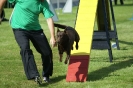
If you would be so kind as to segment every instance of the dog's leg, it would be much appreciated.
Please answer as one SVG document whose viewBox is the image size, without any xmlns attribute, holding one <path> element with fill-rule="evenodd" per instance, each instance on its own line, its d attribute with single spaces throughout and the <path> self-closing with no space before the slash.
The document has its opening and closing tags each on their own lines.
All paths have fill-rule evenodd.
<svg viewBox="0 0 133 88">
<path fill-rule="evenodd" d="M 67 56 L 64 63 L 67 64 L 69 59 L 70 59 L 70 55 L 67 55 Z"/>
<path fill-rule="evenodd" d="M 80 38 L 79 34 L 78 34 L 76 30 L 75 33 L 76 31 L 75 38 L 76 46 L 75 44 L 76 50 L 78 50 L 79 46 L 78 45 Z"/>
<path fill-rule="evenodd" d="M 60 56 L 60 60 L 58 61 L 62 62 L 62 60 L 63 54 L 59 54 Z"/>
<path fill-rule="evenodd" d="M 58 43 L 58 49 L 60 58 L 59 61 L 62 62 L 63 52 L 63 51 L 60 45 Z"/>
<path fill-rule="evenodd" d="M 71 49 L 72 51 L 73 49 L 73 45 Z"/>
<path fill-rule="evenodd" d="M 66 55 L 67 53 L 67 56 L 64 63 L 67 64 L 69 59 L 70 59 L 71 48 L 69 48 L 71 47 L 67 48 Z"/>
<path fill-rule="evenodd" d="M 77 51 L 78 49 L 78 42 L 77 41 L 75 46 Z"/>
</svg>

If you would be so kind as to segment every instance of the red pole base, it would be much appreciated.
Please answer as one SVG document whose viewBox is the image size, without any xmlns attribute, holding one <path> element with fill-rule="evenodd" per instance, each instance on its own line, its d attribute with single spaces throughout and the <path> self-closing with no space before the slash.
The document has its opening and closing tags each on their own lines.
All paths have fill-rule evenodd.
<svg viewBox="0 0 133 88">
<path fill-rule="evenodd" d="M 73 82 L 75 81 L 78 82 L 85 82 L 87 78 L 88 71 L 89 61 L 90 57 L 89 59 L 89 55 L 74 55 L 76 56 L 71 56 L 70 59 L 67 73 L 66 80 L 68 82 L 74 81 Z"/>
</svg>

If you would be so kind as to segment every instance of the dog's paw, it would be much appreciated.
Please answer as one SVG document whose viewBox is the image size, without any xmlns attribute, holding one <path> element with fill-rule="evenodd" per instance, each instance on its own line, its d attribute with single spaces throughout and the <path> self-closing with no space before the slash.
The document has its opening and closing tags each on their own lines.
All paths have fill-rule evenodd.
<svg viewBox="0 0 133 88">
<path fill-rule="evenodd" d="M 68 62 L 66 59 L 64 63 L 67 64 Z"/>
<path fill-rule="evenodd" d="M 77 51 L 79 46 L 78 45 L 75 46 L 76 48 Z"/>
</svg>

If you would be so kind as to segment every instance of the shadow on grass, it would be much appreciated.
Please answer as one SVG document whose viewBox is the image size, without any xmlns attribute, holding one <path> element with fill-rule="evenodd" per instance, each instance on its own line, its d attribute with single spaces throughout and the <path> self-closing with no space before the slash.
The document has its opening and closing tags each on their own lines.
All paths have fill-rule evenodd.
<svg viewBox="0 0 133 88">
<path fill-rule="evenodd" d="M 45 85 L 45 87 L 51 84 L 57 83 L 58 82 L 64 79 L 65 79 L 66 75 L 61 75 L 63 76 L 59 76 L 57 77 L 51 78 L 51 82 L 47 83 L 43 83 L 38 87 L 44 87 Z"/>
<path fill-rule="evenodd" d="M 119 40 L 119 43 L 128 45 L 132 46 L 133 44 L 131 40 L 131 42 L 127 42 L 122 40 Z M 121 48 L 119 49 L 121 50 L 127 50 L 127 47 L 123 47 Z"/>
<path fill-rule="evenodd" d="M 112 6 L 133 6 L 133 3 L 130 4 L 126 4 L 122 5 L 121 4 L 115 5 Z"/>
<path fill-rule="evenodd" d="M 110 67 L 105 67 L 100 69 L 93 72 L 91 72 L 88 74 L 88 78 L 87 81 L 94 81 L 102 79 L 105 77 L 108 77 L 111 72 L 114 72 L 123 68 L 130 67 L 133 63 L 133 57 L 128 57 L 130 58 L 131 58 L 131 59 L 117 63 L 115 65 L 115 63 L 109 66 Z"/>
<path fill-rule="evenodd" d="M 130 58 L 131 58 L 131 59 L 119 62 L 120 63 L 115 63 L 107 67 L 104 67 L 95 71 L 88 73 L 88 77 L 87 81 L 93 81 L 100 80 L 106 77 L 109 77 L 109 75 L 111 72 L 115 72 L 116 71 L 124 68 L 129 67 L 133 64 L 133 57 L 128 57 Z M 60 76 L 51 78 L 51 82 L 50 83 L 46 83 L 42 82 L 44 83 L 39 86 L 40 87 L 45 87 L 51 84 L 54 84 L 59 82 L 65 79 L 66 77 L 66 75 L 62 75 Z"/>
<path fill-rule="evenodd" d="M 125 41 L 119 40 L 119 43 L 130 45 L 133 45 L 132 40 L 131 42 L 127 42 Z"/>
</svg>

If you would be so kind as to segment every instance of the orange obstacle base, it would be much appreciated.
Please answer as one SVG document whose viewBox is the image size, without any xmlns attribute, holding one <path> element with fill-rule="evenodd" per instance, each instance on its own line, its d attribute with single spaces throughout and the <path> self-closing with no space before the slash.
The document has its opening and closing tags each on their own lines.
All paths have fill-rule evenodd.
<svg viewBox="0 0 133 88">
<path fill-rule="evenodd" d="M 67 73 L 66 80 L 68 82 L 73 82 L 71 81 L 75 82 L 73 81 L 80 82 L 85 82 L 87 78 L 88 71 L 89 61 L 90 58 L 89 55 L 74 55 L 76 56 L 71 56 L 70 59 Z"/>
</svg>

